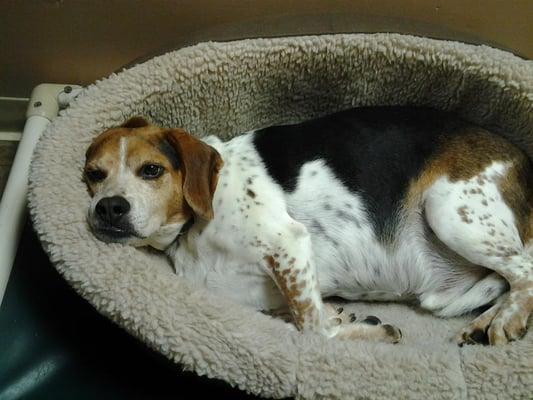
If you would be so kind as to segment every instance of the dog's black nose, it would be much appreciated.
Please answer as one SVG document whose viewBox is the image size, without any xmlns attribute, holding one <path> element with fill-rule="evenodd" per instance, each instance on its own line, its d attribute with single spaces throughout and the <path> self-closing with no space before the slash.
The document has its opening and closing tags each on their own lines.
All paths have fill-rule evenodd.
<svg viewBox="0 0 533 400">
<path fill-rule="evenodd" d="M 100 219 L 112 225 L 118 222 L 124 215 L 128 213 L 131 207 L 128 201 L 124 198 L 120 196 L 115 196 L 111 197 L 102 198 L 97 204 L 95 210 Z"/>
</svg>

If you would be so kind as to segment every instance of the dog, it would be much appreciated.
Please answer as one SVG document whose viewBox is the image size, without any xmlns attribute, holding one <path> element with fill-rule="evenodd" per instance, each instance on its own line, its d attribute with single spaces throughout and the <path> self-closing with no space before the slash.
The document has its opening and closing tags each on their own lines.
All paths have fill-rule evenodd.
<svg viewBox="0 0 533 400">
<path fill-rule="evenodd" d="M 426 108 L 406 107 L 363 107 L 343 111 L 296 124 L 275 126 L 245 133 L 225 142 L 214 136 L 198 139 L 181 129 L 159 127 L 138 116 L 97 136 L 86 152 L 84 176 L 91 197 L 87 222 L 98 239 L 136 246 L 149 246 L 166 252 L 180 277 L 239 303 L 266 311 L 288 306 L 296 329 L 342 339 L 364 339 L 398 343 L 402 331 L 371 316 L 362 321 L 324 303 L 323 298 L 335 296 L 354 301 L 411 301 L 441 317 L 454 317 L 483 307 L 487 309 L 456 335 L 459 345 L 474 343 L 504 344 L 524 336 L 533 306 L 532 209 L 533 170 L 529 158 L 506 139 L 448 113 Z"/>
</svg>

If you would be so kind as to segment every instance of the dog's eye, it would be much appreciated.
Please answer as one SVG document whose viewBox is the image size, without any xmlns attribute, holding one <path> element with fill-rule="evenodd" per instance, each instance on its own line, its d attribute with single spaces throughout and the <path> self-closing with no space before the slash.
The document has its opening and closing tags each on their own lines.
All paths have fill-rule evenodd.
<svg viewBox="0 0 533 400">
<path fill-rule="evenodd" d="M 97 183 L 102 181 L 106 178 L 107 174 L 103 171 L 99 169 L 96 169 L 92 170 L 88 170 L 84 173 L 88 181 L 92 183 Z"/>
<path fill-rule="evenodd" d="M 139 176 L 144 179 L 155 179 L 159 177 L 163 174 L 164 170 L 165 169 L 161 166 L 156 164 L 145 164 L 140 168 L 139 172 Z"/>
</svg>

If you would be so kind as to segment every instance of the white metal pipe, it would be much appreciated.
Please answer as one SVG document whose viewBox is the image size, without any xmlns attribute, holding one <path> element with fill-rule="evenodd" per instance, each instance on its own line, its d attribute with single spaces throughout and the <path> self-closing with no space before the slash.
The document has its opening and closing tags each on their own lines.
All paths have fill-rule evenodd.
<svg viewBox="0 0 533 400">
<path fill-rule="evenodd" d="M 40 136 L 46 127 L 50 122 L 50 120 L 42 116 L 35 115 L 28 118 L 25 125 L 21 140 L 18 147 L 0 205 L 0 305 L 6 288 L 12 266 L 17 250 L 19 240 L 25 220 L 26 201 L 29 166 L 33 151 Z"/>
<path fill-rule="evenodd" d="M 47 126 L 57 115 L 60 107 L 66 107 L 70 101 L 82 90 L 80 86 L 53 84 L 42 84 L 37 86 L 33 90 L 26 115 L 27 119 L 24 128 L 4 191 L 0 204 L 0 306 L 2 301 L 17 250 L 25 219 L 29 167 L 34 149 L 41 135 Z"/>
</svg>

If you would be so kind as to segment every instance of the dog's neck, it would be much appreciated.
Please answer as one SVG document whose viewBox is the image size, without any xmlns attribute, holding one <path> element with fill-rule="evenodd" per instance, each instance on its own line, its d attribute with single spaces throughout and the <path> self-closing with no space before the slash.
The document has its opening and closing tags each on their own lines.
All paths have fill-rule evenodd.
<svg viewBox="0 0 533 400">
<path fill-rule="evenodd" d="M 166 225 L 160 228 L 155 234 L 150 237 L 146 239 L 144 244 L 154 248 L 158 250 L 164 251 L 172 244 L 189 231 L 195 221 L 194 217 L 190 217 L 184 224 L 176 223 Z"/>
</svg>

